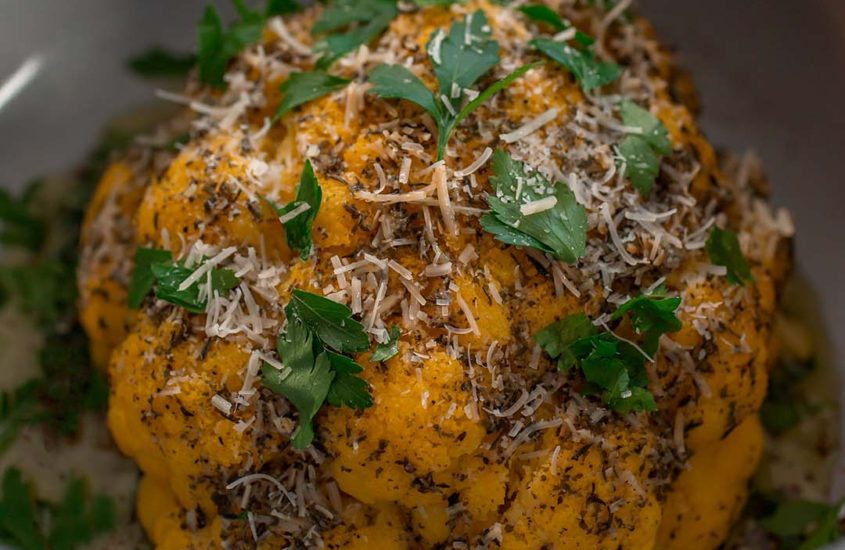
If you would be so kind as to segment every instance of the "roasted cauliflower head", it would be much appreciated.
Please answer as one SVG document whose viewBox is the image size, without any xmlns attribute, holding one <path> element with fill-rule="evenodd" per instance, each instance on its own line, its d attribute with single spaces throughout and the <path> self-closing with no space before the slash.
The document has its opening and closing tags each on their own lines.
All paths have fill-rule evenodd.
<svg viewBox="0 0 845 550">
<path fill-rule="evenodd" d="M 339 1 L 294 14 L 243 12 L 238 30 L 225 30 L 213 10 L 205 12 L 199 68 L 182 97 L 191 134 L 176 147 L 137 145 L 108 169 L 91 204 L 83 233 L 80 278 L 82 318 L 96 359 L 108 370 L 111 386 L 109 426 L 122 451 L 136 460 L 144 476 L 138 491 L 138 516 L 157 548 L 469 548 L 716 548 L 744 503 L 747 482 L 761 454 L 762 438 L 757 413 L 766 392 L 772 319 L 789 265 L 790 217 L 767 206 L 765 182 L 753 161 L 723 161 L 696 126 L 689 86 L 643 20 L 617 7 L 605 12 L 590 2 L 563 0 L 514 8 L 483 0 L 456 2 Z M 246 20 L 265 22 L 252 42 L 244 39 Z M 157 141 L 167 144 L 171 126 L 162 127 Z"/>
</svg>

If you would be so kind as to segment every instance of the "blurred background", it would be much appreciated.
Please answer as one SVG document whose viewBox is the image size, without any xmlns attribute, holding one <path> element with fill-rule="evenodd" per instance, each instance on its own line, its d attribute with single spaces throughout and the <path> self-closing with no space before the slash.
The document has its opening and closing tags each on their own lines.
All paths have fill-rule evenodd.
<svg viewBox="0 0 845 550">
<path fill-rule="evenodd" d="M 691 71 L 701 95 L 704 127 L 716 145 L 739 151 L 754 149 L 762 159 L 772 182 L 775 202 L 790 209 L 796 220 L 798 264 L 820 295 L 826 328 L 838 351 L 838 365 L 842 366 L 845 334 L 845 138 L 845 1 L 835 0 L 640 0 L 640 9 L 651 19 L 664 41 L 678 50 L 681 63 Z M 193 49 L 195 27 L 206 0 L 0 0 L 0 82 L 17 71 L 22 91 L 13 97 L 0 95 L 0 185 L 16 189 L 34 177 L 66 170 L 83 158 L 110 117 L 153 98 L 154 86 L 126 70 L 126 59 L 156 44 L 187 52 Z"/>
</svg>

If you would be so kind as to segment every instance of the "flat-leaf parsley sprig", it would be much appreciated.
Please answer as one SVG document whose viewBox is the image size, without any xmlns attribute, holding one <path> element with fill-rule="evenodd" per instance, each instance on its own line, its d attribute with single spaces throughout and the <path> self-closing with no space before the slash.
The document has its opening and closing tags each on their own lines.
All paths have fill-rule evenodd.
<svg viewBox="0 0 845 550">
<path fill-rule="evenodd" d="M 587 93 L 616 81 L 623 71 L 616 63 L 602 60 L 595 55 L 593 38 L 576 29 L 556 12 L 548 7 L 540 5 L 525 5 L 519 11 L 534 21 L 548 25 L 559 34 L 554 37 L 546 36 L 539 36 L 530 41 L 531 45 L 547 57 L 565 67 L 580 84 L 583 91 Z M 574 39 L 577 45 L 571 45 L 567 42 Z"/>
<path fill-rule="evenodd" d="M 621 338 L 609 328 L 601 332 L 584 313 L 570 315 L 544 328 L 535 335 L 535 340 L 550 357 L 556 360 L 558 370 L 565 372 L 578 367 L 586 379 L 585 394 L 598 395 L 609 408 L 617 412 L 652 411 L 657 409 L 653 396 L 648 389 L 648 379 L 645 367 L 646 360 L 653 360 L 658 350 L 658 341 L 662 334 L 676 332 L 682 328 L 682 324 L 675 314 L 680 302 L 679 297 L 666 297 L 662 288 L 649 295 L 641 295 L 621 305 L 611 317 L 611 321 L 620 321 L 627 316 L 634 331 L 639 338 L 639 343 Z"/>
<path fill-rule="evenodd" d="M 249 9 L 243 0 L 231 0 L 239 17 L 224 31 L 222 20 L 214 5 L 208 4 L 198 27 L 198 44 L 197 61 L 200 79 L 203 83 L 217 87 L 225 87 L 224 77 L 230 61 L 247 46 L 259 40 L 268 17 L 291 13 L 299 10 L 299 4 L 290 0 L 268 0 L 264 12 Z"/>
<path fill-rule="evenodd" d="M 723 230 L 718 227 L 714 227 L 706 243 L 706 250 L 711 261 L 714 265 L 723 266 L 727 269 L 726 274 L 728 281 L 735 285 L 742 285 L 755 282 L 749 265 L 742 252 L 737 234 L 730 230 Z"/>
<path fill-rule="evenodd" d="M 314 437 L 313 420 L 325 402 L 337 407 L 346 406 L 357 409 L 370 408 L 373 403 L 367 382 L 358 376 L 364 369 L 347 355 L 362 352 L 369 348 L 369 339 L 362 324 L 353 319 L 351 309 L 324 297 L 295 288 L 285 310 L 288 325 L 277 341 L 277 352 L 284 366 L 282 371 L 267 363 L 262 366 L 263 383 L 265 387 L 288 398 L 299 413 L 299 424 L 291 439 L 293 448 L 304 449 L 310 445 Z"/>
<path fill-rule="evenodd" d="M 188 267 L 183 263 L 174 260 L 171 251 L 153 248 L 139 247 L 136 252 L 134 270 L 128 289 L 128 303 L 131 309 L 138 309 L 149 292 L 154 289 L 157 298 L 181 307 L 190 312 L 198 314 L 205 312 L 209 296 L 203 294 L 201 287 L 207 281 L 205 277 L 186 285 L 186 283 L 200 266 Z M 240 283 L 233 270 L 212 267 L 209 272 L 211 284 L 208 294 L 212 295 L 216 292 L 222 295 L 236 287 Z"/>
<path fill-rule="evenodd" d="M 450 135 L 461 121 L 496 93 L 509 85 L 536 65 L 525 65 L 503 79 L 495 83 L 464 105 L 469 90 L 499 62 L 499 44 L 491 36 L 491 31 L 484 12 L 478 11 L 452 24 L 448 33 L 441 29 L 434 32 L 428 42 L 427 52 L 438 82 L 438 89 L 435 94 L 410 70 L 400 65 L 379 65 L 370 72 L 371 93 L 383 98 L 407 100 L 425 109 L 433 118 L 438 128 L 437 153 L 438 160 L 443 158 Z"/>
<path fill-rule="evenodd" d="M 396 0 L 336 0 L 324 10 L 311 29 L 314 35 L 325 35 L 315 44 L 314 51 L 322 55 L 315 66 L 319 70 L 326 70 L 338 59 L 380 36 L 388 27 L 390 23 L 398 14 Z"/>
<path fill-rule="evenodd" d="M 55 503 L 36 498 L 33 486 L 24 479 L 21 471 L 15 468 L 8 468 L 4 472 L 0 489 L 0 540 L 23 550 L 71 549 L 85 546 L 98 535 L 115 528 L 115 503 L 111 497 L 101 494 L 90 494 L 83 479 L 74 476 L 67 481 L 61 502 Z"/>
<path fill-rule="evenodd" d="M 284 206 L 280 206 L 265 198 L 277 214 L 284 228 L 287 242 L 290 248 L 298 252 L 303 260 L 307 259 L 311 253 L 313 241 L 312 233 L 313 223 L 319 211 L 322 199 L 322 189 L 316 177 L 310 160 L 306 160 L 301 175 L 295 200 Z"/>
<path fill-rule="evenodd" d="M 506 151 L 498 150 L 493 154 L 491 184 L 495 192 L 486 197 L 491 210 L 481 218 L 481 224 L 484 229 L 506 244 L 535 248 L 547 253 L 564 262 L 573 263 L 583 256 L 586 248 L 587 216 L 585 208 L 576 201 L 574 194 L 565 183 L 552 184 L 538 172 L 532 171 L 524 163 L 514 160 Z"/>
<path fill-rule="evenodd" d="M 661 156 L 672 154 L 672 145 L 666 128 L 653 114 L 627 99 L 621 102 L 619 106 L 620 115 L 627 132 L 626 136 L 618 147 L 618 151 L 625 168 L 625 176 L 630 179 L 634 187 L 644 196 L 648 196 L 653 188 L 660 169 Z"/>
</svg>

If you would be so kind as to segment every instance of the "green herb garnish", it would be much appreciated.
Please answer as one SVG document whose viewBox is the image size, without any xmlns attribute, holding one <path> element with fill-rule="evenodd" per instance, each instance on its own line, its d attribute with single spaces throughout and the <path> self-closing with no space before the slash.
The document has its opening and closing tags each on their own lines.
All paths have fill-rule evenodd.
<svg viewBox="0 0 845 550">
<path fill-rule="evenodd" d="M 42 328 L 48 329 L 68 315 L 68 309 L 72 307 L 77 297 L 77 290 L 74 283 L 75 279 L 74 266 L 58 260 L 46 259 L 32 265 L 8 267 L 4 266 L 0 267 L 0 286 L 10 296 L 15 297 L 23 310 L 34 317 Z"/>
<path fill-rule="evenodd" d="M 73 478 L 68 481 L 62 501 L 56 504 L 36 499 L 32 486 L 24 481 L 20 471 L 10 467 L 4 473 L 0 503 L 0 540 L 16 546 L 24 550 L 39 550 L 72 549 L 80 547 L 94 539 L 97 535 L 112 529 L 115 523 L 114 501 L 105 495 L 86 496 L 85 485 L 81 479 Z"/>
<path fill-rule="evenodd" d="M 300 256 L 304 261 L 310 256 L 313 242 L 312 235 L 313 223 L 319 211 L 322 199 L 322 190 L 314 173 L 310 160 L 306 160 L 301 176 L 295 200 L 287 205 L 280 207 L 268 200 L 270 204 L 279 216 L 283 218 L 295 210 L 301 210 L 301 212 L 291 219 L 283 222 L 287 242 L 290 248 L 299 252 Z"/>
<path fill-rule="evenodd" d="M 207 299 L 200 299 L 200 287 L 205 281 L 197 281 L 184 289 L 180 288 L 183 282 L 192 275 L 196 268 L 190 268 L 178 263 L 156 263 L 151 266 L 152 272 L 156 279 L 156 297 L 160 299 L 181 307 L 192 313 L 200 314 L 205 312 Z M 212 268 L 211 273 L 211 294 L 217 292 L 223 295 L 237 286 L 239 281 L 232 270 Z"/>
<path fill-rule="evenodd" d="M 302 5 L 294 0 L 267 0 L 266 13 L 268 17 L 293 14 L 302 10 Z"/>
<path fill-rule="evenodd" d="M 565 372 L 576 366 L 580 369 L 588 383 L 582 392 L 589 395 L 599 395 L 608 407 L 616 412 L 647 411 L 657 410 L 653 397 L 647 389 L 648 381 L 645 369 L 645 357 L 632 344 L 620 339 L 610 332 L 599 332 L 582 312 L 563 318 L 535 334 L 535 340 L 552 359 L 556 359 L 558 369 Z"/>
<path fill-rule="evenodd" d="M 821 409 L 824 405 L 809 400 L 801 389 L 801 384 L 816 368 L 815 360 L 801 361 L 790 359 L 780 359 L 770 371 L 766 398 L 760 409 L 760 418 L 767 431 L 776 437 L 796 426 L 806 418 Z"/>
<path fill-rule="evenodd" d="M 433 118 L 438 128 L 437 157 L 442 160 L 450 136 L 460 122 L 496 93 L 512 83 L 536 65 L 524 66 L 487 88 L 473 100 L 462 106 L 468 90 L 499 62 L 498 43 L 492 39 L 487 19 L 483 12 L 479 11 L 470 15 L 463 21 L 453 23 L 448 33 L 441 30 L 436 31 L 428 41 L 427 52 L 438 81 L 438 94 L 430 91 L 416 75 L 402 65 L 379 65 L 369 73 L 369 81 L 374 85 L 369 92 L 383 98 L 407 100 L 425 109 Z"/>
<path fill-rule="evenodd" d="M 579 363 L 579 359 L 574 349 L 573 345 L 585 338 L 589 338 L 597 334 L 597 330 L 585 313 L 579 313 L 565 317 L 541 330 L 534 335 L 535 342 L 552 358 L 557 360 L 557 367 L 559 371 L 566 372 Z"/>
<path fill-rule="evenodd" d="M 637 334 L 642 336 L 641 348 L 653 358 L 658 349 L 660 335 L 677 332 L 682 329 L 682 323 L 675 313 L 681 302 L 681 297 L 664 298 L 665 291 L 662 287 L 648 295 L 641 295 L 631 299 L 619 306 L 612 316 L 610 320 L 619 320 L 628 314 L 632 326 Z"/>
<path fill-rule="evenodd" d="M 42 412 L 38 398 L 38 393 L 41 384 L 39 380 L 32 380 L 11 391 L 0 392 L 0 452 L 8 447 L 16 438 L 21 428 L 27 425 L 36 424 L 42 420 Z"/>
<path fill-rule="evenodd" d="M 587 93 L 616 81 L 622 73 L 621 68 L 614 63 L 602 61 L 598 59 L 590 46 L 583 43 L 592 44 L 592 39 L 584 34 L 579 40 L 581 45 L 580 49 L 563 42 L 556 41 L 550 38 L 544 37 L 532 39 L 529 43 L 546 56 L 567 68 L 580 84 L 583 91 Z"/>
<path fill-rule="evenodd" d="M 153 265 L 159 263 L 167 263 L 172 262 L 172 255 L 170 251 L 152 248 L 140 247 L 136 250 L 133 274 L 128 289 L 128 304 L 131 309 L 139 309 L 144 299 L 153 287 L 156 279 L 155 275 L 152 270 Z"/>
<path fill-rule="evenodd" d="M 313 420 L 325 401 L 335 375 L 328 356 L 325 351 L 315 356 L 314 349 L 313 335 L 302 322 L 295 318 L 289 320 L 287 330 L 277 341 L 277 351 L 288 371 L 280 371 L 267 364 L 262 367 L 263 384 L 274 392 L 284 395 L 296 408 L 299 414 L 299 424 L 292 438 L 292 446 L 297 449 L 305 449 L 314 438 Z"/>
<path fill-rule="evenodd" d="M 198 53 L 197 58 L 200 79 L 203 83 L 217 87 L 225 87 L 224 78 L 229 61 L 247 46 L 258 41 L 261 37 L 267 14 L 252 10 L 247 7 L 243 0 L 232 0 L 239 18 L 225 31 L 219 14 L 213 5 L 208 5 L 200 22 L 198 30 Z M 276 9 L 282 4 L 272 1 L 270 5 Z"/>
<path fill-rule="evenodd" d="M 380 36 L 387 28 L 398 12 L 395 0 L 335 0 L 321 15 L 312 28 L 312 32 L 316 35 L 330 33 L 317 42 L 314 49 L 318 53 L 322 54 L 316 65 L 318 70 L 325 70 L 338 59 Z"/>
<path fill-rule="evenodd" d="M 492 210 L 481 218 L 481 226 L 502 242 L 519 246 L 527 246 L 544 251 L 565 262 L 574 263 L 585 253 L 587 226 L 586 210 L 577 202 L 573 193 L 564 183 L 551 184 L 538 172 L 530 172 L 526 165 L 513 159 L 509 154 L 497 149 L 492 161 L 493 175 L 490 180 L 495 194 L 488 194 L 487 201 Z M 546 201 L 550 206 L 532 214 L 530 209 L 540 201 Z"/>
<path fill-rule="evenodd" d="M 345 405 L 354 409 L 363 409 L 371 407 L 373 403 L 368 384 L 365 380 L 355 375 L 363 372 L 363 368 L 352 359 L 347 356 L 327 351 L 330 362 L 335 372 L 335 377 L 329 389 L 327 400 L 332 406 L 339 407 Z"/>
<path fill-rule="evenodd" d="M 59 436 L 72 436 L 78 432 L 83 414 L 87 411 L 103 411 L 107 405 L 108 387 L 103 375 L 92 366 L 89 355 L 89 342 L 79 323 L 76 309 L 77 293 L 76 266 L 79 230 L 90 196 L 104 169 L 112 151 L 125 145 L 128 141 L 123 134 L 112 132 L 101 143 L 72 186 L 66 187 L 56 201 L 41 195 L 39 182 L 29 186 L 16 203 L 21 208 L 16 215 L 26 214 L 32 218 L 19 228 L 37 220 L 43 224 L 43 238 L 20 240 L 14 244 L 34 247 L 21 265 L 0 266 L 0 293 L 10 298 L 11 304 L 30 316 L 43 335 L 43 342 L 39 351 L 40 375 L 16 388 L 0 394 L 0 450 L 12 442 L 23 426 L 43 426 Z"/>
<path fill-rule="evenodd" d="M 839 512 L 845 503 L 841 501 L 833 505 L 825 503 L 802 500 L 780 501 L 773 514 L 759 521 L 760 525 L 767 531 L 779 539 L 781 548 L 790 548 L 800 550 L 814 550 L 825 546 L 841 538 L 842 534 L 839 518 Z"/>
<path fill-rule="evenodd" d="M 130 59 L 127 64 L 130 69 L 137 74 L 144 77 L 184 77 L 192 69 L 196 62 L 196 56 L 189 54 L 181 54 L 159 47 L 154 47 Z"/>
<path fill-rule="evenodd" d="M 660 335 L 681 330 L 681 323 L 674 313 L 680 303 L 680 298 L 664 298 L 661 290 L 654 294 L 640 296 L 625 303 L 611 316 L 611 321 L 618 321 L 628 315 L 632 326 L 640 339 L 639 344 L 622 339 L 609 329 L 600 332 L 584 313 L 577 313 L 563 318 L 538 332 L 533 338 L 551 358 L 557 360 L 557 369 L 565 373 L 575 367 L 579 367 L 588 383 L 584 390 L 585 394 L 601 396 L 602 400 L 608 407 L 617 412 L 645 411 L 656 411 L 654 399 L 648 388 L 648 380 L 645 368 L 646 353 L 651 360 L 656 353 Z"/>
<path fill-rule="evenodd" d="M 394 325 L 389 332 L 389 340 L 384 343 L 378 344 L 371 358 L 372 361 L 381 362 L 388 360 L 399 353 L 399 338 L 401 334 L 398 326 Z"/>
<path fill-rule="evenodd" d="M 737 235 L 735 232 L 714 227 L 706 243 L 705 247 L 712 263 L 727 268 L 727 278 L 732 284 L 741 285 L 755 282 L 750 267 L 742 252 Z"/>
<path fill-rule="evenodd" d="M 205 312 L 208 297 L 201 298 L 201 286 L 207 282 L 205 277 L 183 289 L 181 287 L 183 282 L 190 277 L 199 266 L 190 268 L 179 262 L 174 262 L 169 251 L 157 249 L 139 248 L 136 252 L 136 265 L 129 288 L 128 304 L 133 309 L 139 308 L 145 296 L 154 288 L 156 297 L 197 314 Z M 210 272 L 211 284 L 210 293 L 224 294 L 237 286 L 239 281 L 232 270 L 226 269 L 212 268 Z"/>
<path fill-rule="evenodd" d="M 274 117 L 274 122 L 292 110 L 304 104 L 344 88 L 352 81 L 334 76 L 321 71 L 292 73 L 279 87 L 282 94 L 282 100 Z"/>
<path fill-rule="evenodd" d="M 195 64 L 199 64 L 199 74 L 201 82 L 217 87 L 225 87 L 224 77 L 229 62 L 245 47 L 259 40 L 267 18 L 279 15 L 287 15 L 300 11 L 303 7 L 295 0 L 268 0 L 263 13 L 248 8 L 243 0 L 231 0 L 240 18 L 228 30 L 224 30 L 221 17 L 213 5 L 208 5 L 198 26 L 198 55 L 174 53 L 159 47 L 153 48 L 129 61 L 129 67 L 138 74 L 148 77 L 165 76 L 184 76 Z"/>
<path fill-rule="evenodd" d="M 291 299 L 285 308 L 286 317 L 297 319 L 313 332 L 322 344 L 340 353 L 357 353 L 367 350 L 369 346 L 369 339 L 362 325 L 352 318 L 352 311 L 348 307 L 318 295 L 296 289 L 292 294 Z"/>
<path fill-rule="evenodd" d="M 101 412 L 107 410 L 109 390 L 105 375 L 92 365 L 89 353 L 89 340 L 81 327 L 75 326 L 71 331 L 59 333 L 54 332 L 48 333 L 39 355 L 42 377 L 36 380 L 40 414 L 35 419 L 63 436 L 72 436 L 79 432 L 83 414 L 87 411 Z"/>
<path fill-rule="evenodd" d="M 433 6 L 438 7 L 442 7 L 449 6 L 455 4 L 460 4 L 464 2 L 464 0 L 414 0 L 414 3 L 421 7 L 429 7 Z"/>
<path fill-rule="evenodd" d="M 0 243 L 9 246 L 18 246 L 34 251 L 39 249 L 45 240 L 46 230 L 44 222 L 33 213 L 33 200 L 38 188 L 37 184 L 30 186 L 20 199 L 15 199 L 4 189 L 0 189 Z"/>
<path fill-rule="evenodd" d="M 571 27 L 571 23 L 565 20 L 555 11 L 547 6 L 539 4 L 527 4 L 519 8 L 519 11 L 537 23 L 547 24 L 556 32 L 561 32 Z M 576 30 L 575 39 L 585 47 L 593 44 L 594 40 L 590 37 L 579 30 Z"/>
<path fill-rule="evenodd" d="M 364 369 L 344 354 L 361 352 L 369 348 L 369 339 L 362 325 L 353 319 L 349 308 L 321 296 L 296 289 L 285 309 L 288 322 L 286 331 L 278 337 L 277 352 L 286 369 L 281 371 L 266 363 L 262 368 L 264 386 L 287 397 L 295 406 L 299 414 L 299 424 L 291 440 L 295 449 L 305 449 L 314 438 L 313 420 L 325 401 L 336 408 L 345 405 L 359 410 L 373 405 L 367 382 L 357 376 Z"/>
<path fill-rule="evenodd" d="M 668 131 L 660 121 L 646 110 L 628 100 L 624 100 L 620 105 L 620 113 L 625 126 L 635 131 L 627 135 L 619 146 L 619 153 L 625 165 L 625 176 L 629 178 L 634 186 L 643 196 L 647 196 L 652 190 L 660 169 L 661 155 L 669 155 L 672 151 L 672 146 L 668 136 Z"/>
</svg>

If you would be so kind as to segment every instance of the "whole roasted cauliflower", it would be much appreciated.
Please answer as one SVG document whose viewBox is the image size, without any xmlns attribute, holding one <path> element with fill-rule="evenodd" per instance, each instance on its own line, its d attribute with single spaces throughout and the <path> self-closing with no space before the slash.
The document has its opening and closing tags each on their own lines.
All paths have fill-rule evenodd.
<svg viewBox="0 0 845 550">
<path fill-rule="evenodd" d="M 136 460 L 143 474 L 138 493 L 138 516 L 157 548 L 717 548 L 742 507 L 763 443 L 757 412 L 765 395 L 778 290 L 789 271 L 790 217 L 767 206 L 761 172 L 752 162 L 722 162 L 695 124 L 692 88 L 643 20 L 626 10 L 629 1 L 608 6 L 577 0 L 506 6 L 491 2 L 340 1 L 296 13 L 283 1 L 260 13 L 239 5 L 239 20 L 227 30 L 211 8 L 201 23 L 199 65 L 184 94 L 166 94 L 186 111 L 114 162 L 100 183 L 84 226 L 80 267 L 81 311 L 94 356 L 108 371 L 111 384 L 109 427 L 122 451 Z"/>
</svg>

